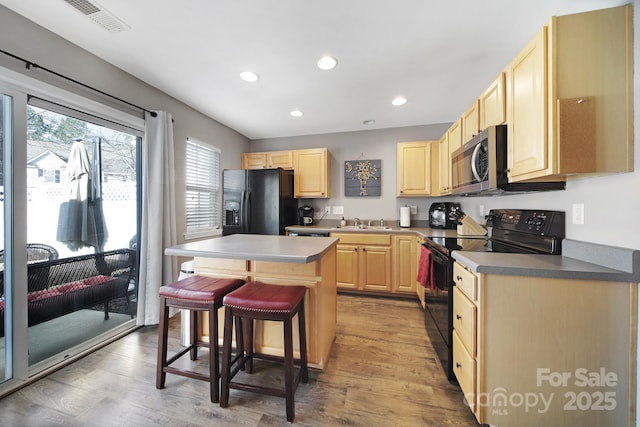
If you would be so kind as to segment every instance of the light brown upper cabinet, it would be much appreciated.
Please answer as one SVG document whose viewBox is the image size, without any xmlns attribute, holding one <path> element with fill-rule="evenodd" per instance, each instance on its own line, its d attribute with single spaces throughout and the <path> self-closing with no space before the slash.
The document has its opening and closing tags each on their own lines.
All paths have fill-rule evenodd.
<svg viewBox="0 0 640 427">
<path fill-rule="evenodd" d="M 472 138 L 479 133 L 480 129 L 480 104 L 479 100 L 475 100 L 467 110 L 463 114 L 461 118 L 462 127 L 461 130 L 461 144 L 468 142 Z"/>
<path fill-rule="evenodd" d="M 285 151 L 260 152 L 248 153 L 242 153 L 242 169 L 252 169 L 275 168 L 279 167 L 285 169 L 293 169 L 293 151 L 289 150 Z"/>
<path fill-rule="evenodd" d="M 631 4 L 619 7 L 552 18 L 520 52 L 507 67 L 508 177 L 512 181 L 555 179 L 573 174 L 626 172 L 633 171 L 633 71 L 632 41 L 633 33 Z"/>
<path fill-rule="evenodd" d="M 267 152 L 253 152 L 251 153 L 242 153 L 241 165 L 242 169 L 262 169 L 267 167 Z"/>
<path fill-rule="evenodd" d="M 414 142 L 403 142 L 397 144 L 397 196 L 426 196 L 431 194 L 431 143 L 434 141 L 418 141 Z"/>
<path fill-rule="evenodd" d="M 438 179 L 438 195 L 447 195 L 451 193 L 451 183 L 452 179 L 451 172 L 451 156 L 448 143 L 448 133 L 445 133 L 438 142 L 438 157 L 437 161 Z"/>
<path fill-rule="evenodd" d="M 462 116 L 455 121 L 451 125 L 447 132 L 448 138 L 449 152 L 452 153 L 456 150 L 461 147 L 462 143 Z"/>
<path fill-rule="evenodd" d="M 330 197 L 330 162 L 328 148 L 318 148 L 316 149 L 293 150 L 294 178 L 294 196 L 297 198 L 326 198 Z"/>
<path fill-rule="evenodd" d="M 479 129 L 483 130 L 490 126 L 500 125 L 505 123 L 506 119 L 505 79 L 505 73 L 501 72 L 499 75 L 479 97 Z"/>
</svg>

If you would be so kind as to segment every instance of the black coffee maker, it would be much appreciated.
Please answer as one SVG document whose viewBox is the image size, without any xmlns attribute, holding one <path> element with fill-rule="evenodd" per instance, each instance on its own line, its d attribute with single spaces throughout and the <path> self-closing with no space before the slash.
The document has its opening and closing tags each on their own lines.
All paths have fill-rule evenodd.
<svg viewBox="0 0 640 427">
<path fill-rule="evenodd" d="M 298 224 L 305 226 L 313 225 L 314 219 L 314 211 L 313 207 L 306 205 L 298 208 Z"/>
</svg>

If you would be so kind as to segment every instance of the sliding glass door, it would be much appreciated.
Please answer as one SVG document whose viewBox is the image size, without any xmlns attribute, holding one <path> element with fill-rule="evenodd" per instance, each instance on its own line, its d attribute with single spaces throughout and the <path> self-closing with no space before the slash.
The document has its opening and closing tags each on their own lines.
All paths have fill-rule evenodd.
<svg viewBox="0 0 640 427">
<path fill-rule="evenodd" d="M 126 250 L 135 251 L 137 216 L 136 152 L 140 139 L 133 134 L 105 126 L 106 122 L 97 120 L 54 105 L 54 110 L 41 107 L 47 103 L 41 100 L 27 105 L 27 160 L 26 164 L 28 276 L 29 365 L 33 366 L 53 358 L 65 357 L 72 348 L 82 349 L 100 340 L 106 335 L 132 326 L 136 311 L 137 281 L 132 271 L 122 271 L 126 262 L 116 268 L 100 268 L 100 263 L 108 264 L 101 255 L 121 251 L 113 260 L 126 258 Z M 44 272 L 48 279 L 40 280 Z"/>
<path fill-rule="evenodd" d="M 31 81 L 14 75 L 12 80 L 0 74 L 0 252 L 0 394 L 16 389 L 39 373 L 80 356 L 104 342 L 134 329 L 137 306 L 137 235 L 139 216 L 138 154 L 143 136 L 143 121 L 114 109 L 84 100 L 52 87 L 44 91 L 54 96 L 46 100 L 31 94 Z M 71 107 L 65 107 L 65 99 L 70 100 Z"/>
</svg>

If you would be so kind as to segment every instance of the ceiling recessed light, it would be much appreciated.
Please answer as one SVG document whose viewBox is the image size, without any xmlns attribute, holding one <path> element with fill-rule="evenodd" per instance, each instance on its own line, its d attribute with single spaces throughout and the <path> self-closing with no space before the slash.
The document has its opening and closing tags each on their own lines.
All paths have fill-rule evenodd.
<svg viewBox="0 0 640 427">
<path fill-rule="evenodd" d="M 403 105 L 407 103 L 407 99 L 403 97 L 400 96 L 393 99 L 392 104 L 395 106 L 399 106 Z"/>
<path fill-rule="evenodd" d="M 255 73 L 249 71 L 245 71 L 245 72 L 240 73 L 240 78 L 245 81 L 248 82 L 256 82 L 259 78 L 259 76 Z"/>
<path fill-rule="evenodd" d="M 325 70 L 330 70 L 336 67 L 337 65 L 337 61 L 334 57 L 328 56 L 323 56 L 317 61 L 317 65 L 320 69 Z"/>
<path fill-rule="evenodd" d="M 372 125 L 376 123 L 376 121 L 371 119 L 367 120 L 365 120 L 361 123 L 364 125 Z"/>
<path fill-rule="evenodd" d="M 303 112 L 299 110 L 294 110 L 290 112 L 290 115 L 295 117 L 299 117 L 303 115 Z"/>
</svg>

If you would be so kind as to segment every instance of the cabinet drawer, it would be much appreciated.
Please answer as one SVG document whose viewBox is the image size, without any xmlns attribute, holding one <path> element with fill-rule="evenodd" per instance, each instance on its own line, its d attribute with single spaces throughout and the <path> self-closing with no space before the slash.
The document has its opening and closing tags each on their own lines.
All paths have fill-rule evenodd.
<svg viewBox="0 0 640 427">
<path fill-rule="evenodd" d="M 331 237 L 338 237 L 340 240 L 340 244 L 370 245 L 382 245 L 391 246 L 391 234 L 379 234 L 357 233 L 331 233 Z"/>
<path fill-rule="evenodd" d="M 454 265 L 453 273 L 455 284 L 465 295 L 473 301 L 477 301 L 477 276 L 456 262 Z"/>
<path fill-rule="evenodd" d="M 467 402 L 471 410 L 475 413 L 476 407 L 475 394 L 476 396 L 476 362 L 467 351 L 458 335 L 457 331 L 454 331 L 453 336 L 453 367 L 454 373 L 458 381 Z"/>
<path fill-rule="evenodd" d="M 476 354 L 476 306 L 456 287 L 454 287 L 453 294 L 453 328 L 458 333 L 459 337 L 469 353 L 474 358 Z"/>
</svg>

